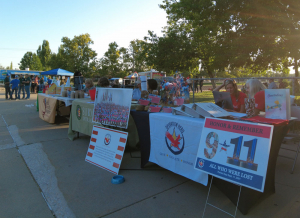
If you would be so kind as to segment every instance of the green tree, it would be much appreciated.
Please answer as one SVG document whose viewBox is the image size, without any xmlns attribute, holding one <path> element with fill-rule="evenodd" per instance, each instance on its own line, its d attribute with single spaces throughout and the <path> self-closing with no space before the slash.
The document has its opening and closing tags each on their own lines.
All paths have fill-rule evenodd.
<svg viewBox="0 0 300 218">
<path fill-rule="evenodd" d="M 49 66 L 49 62 L 51 58 L 51 50 L 49 44 L 50 43 L 46 40 L 43 40 L 43 42 L 42 46 L 39 46 L 37 52 L 37 54 L 43 66 L 43 70 L 48 71 L 46 70 L 50 70 L 51 67 Z"/>
<path fill-rule="evenodd" d="M 103 58 L 100 59 L 101 71 L 102 74 L 106 75 L 110 75 L 113 77 L 122 77 L 126 76 L 130 72 L 126 72 L 126 69 L 128 69 L 128 66 L 124 66 L 124 62 L 126 62 L 126 58 L 128 58 L 127 50 L 123 47 L 119 48 L 118 44 L 115 42 L 113 42 L 109 44 L 109 48 L 108 49 L 105 53 Z"/>
<path fill-rule="evenodd" d="M 13 69 L 13 63 L 11 61 L 10 68 L 11 69 Z"/>
<path fill-rule="evenodd" d="M 234 36 L 235 34 L 233 27 L 234 20 L 230 12 L 233 1 L 228 0 L 226 1 L 215 0 L 217 1 L 205 0 L 183 0 L 179 1 L 173 0 L 164 0 L 162 5 L 159 6 L 168 13 L 168 26 L 166 29 L 166 33 L 175 32 L 183 38 L 187 38 L 190 43 L 191 51 L 191 57 L 196 58 L 201 62 L 202 69 L 207 72 L 208 76 L 214 78 L 214 71 L 221 70 L 229 66 L 231 58 L 235 55 L 232 51 L 232 41 L 226 39 Z M 213 86 L 215 87 L 214 81 Z"/>
<path fill-rule="evenodd" d="M 152 66 L 156 69 L 160 71 L 164 71 L 170 74 L 176 71 L 187 72 L 191 71 L 199 66 L 199 58 L 196 58 L 194 49 L 188 37 L 186 37 L 185 33 L 181 33 L 174 29 L 170 28 L 166 34 L 162 37 L 157 37 L 157 35 L 152 32 L 149 32 L 149 36 L 145 38 L 147 44 L 146 49 L 148 59 L 148 65 Z"/>
<path fill-rule="evenodd" d="M 62 38 L 62 44 L 59 49 L 58 53 L 56 56 L 56 62 L 51 61 L 51 66 L 56 65 L 56 66 L 67 70 L 72 72 L 79 71 L 85 74 L 91 70 L 90 65 L 93 65 L 96 60 L 97 53 L 89 47 L 94 43 L 91 39 L 89 34 L 84 34 L 82 35 L 76 36 L 72 39 L 65 37 Z"/>
<path fill-rule="evenodd" d="M 176 30 L 178 34 L 185 32 L 195 49 L 195 53 L 200 60 L 202 67 L 202 71 L 206 71 L 209 77 L 213 77 L 215 73 L 222 72 L 228 68 L 228 73 L 237 72 L 233 70 L 242 68 L 250 70 L 252 75 L 261 74 L 267 75 L 267 70 L 282 74 L 289 74 L 288 66 L 293 65 L 296 72 L 294 76 L 298 76 L 298 68 L 300 56 L 300 38 L 298 37 L 300 33 L 300 2 L 297 0 L 290 0 L 286 1 L 276 0 L 269 1 L 259 0 L 183 0 L 179 1 L 173 0 L 164 0 L 161 6 L 168 13 L 168 26 L 165 33 Z"/>
<path fill-rule="evenodd" d="M 25 68 L 29 68 L 31 70 L 36 70 L 40 71 L 43 70 L 43 67 L 39 58 L 35 53 L 30 52 L 26 52 L 20 62 L 20 68 L 21 70 L 25 70 Z"/>
<path fill-rule="evenodd" d="M 130 63 L 130 65 L 132 72 L 142 72 L 152 69 L 147 65 L 146 61 L 147 55 L 146 57 L 145 46 L 146 46 L 145 41 L 136 39 L 131 41 L 128 50 L 128 60 Z"/>
</svg>

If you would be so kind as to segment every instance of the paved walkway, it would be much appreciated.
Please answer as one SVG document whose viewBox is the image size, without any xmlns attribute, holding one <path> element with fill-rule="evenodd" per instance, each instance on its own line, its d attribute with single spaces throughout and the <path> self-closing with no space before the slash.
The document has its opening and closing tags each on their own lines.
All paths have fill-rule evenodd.
<svg viewBox="0 0 300 218">
<path fill-rule="evenodd" d="M 112 174 L 86 162 L 85 157 L 89 143 L 89 137 L 82 135 L 75 141 L 70 141 L 67 136 L 68 124 L 67 120 L 62 120 L 57 124 L 49 124 L 39 119 L 38 113 L 35 106 L 36 95 L 32 95 L 30 100 L 5 100 L 4 89 L 0 87 L 0 213 L 0 217 L 10 218 L 19 217 L 41 218 L 54 217 L 150 217 L 201 217 L 206 199 L 208 188 L 157 166 L 153 164 L 144 169 L 140 169 L 140 157 L 139 152 L 125 152 L 120 172 L 126 179 L 125 183 L 118 185 L 111 184 Z M 294 174 L 289 174 L 293 161 L 279 157 L 276 170 L 276 193 L 260 202 L 250 210 L 249 214 L 245 216 L 238 211 L 237 217 L 300 217 L 300 157 L 298 161 Z M 233 214 L 234 206 L 216 187 L 212 186 L 212 192 L 209 201 Z M 205 217 L 230 217 L 208 206 Z M 292 155 L 281 150 L 282 154 Z"/>
</svg>

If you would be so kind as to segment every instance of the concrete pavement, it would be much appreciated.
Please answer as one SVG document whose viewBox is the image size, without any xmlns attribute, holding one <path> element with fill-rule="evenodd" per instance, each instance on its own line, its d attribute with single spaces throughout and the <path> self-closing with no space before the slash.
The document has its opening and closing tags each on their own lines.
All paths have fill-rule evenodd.
<svg viewBox="0 0 300 218">
<path fill-rule="evenodd" d="M 82 135 L 76 141 L 70 141 L 67 136 L 68 124 L 67 120 L 63 120 L 58 124 L 49 124 L 39 119 L 36 107 L 30 106 L 36 102 L 36 95 L 31 95 L 31 100 L 5 100 L 4 88 L 0 87 L 0 211 L 0 217 L 112 217 L 201 217 L 209 188 L 154 165 L 149 165 L 145 169 L 141 169 L 139 152 L 125 152 L 120 171 L 127 181 L 119 186 L 111 184 L 112 174 L 86 162 L 85 157 L 89 143 L 90 137 Z M 261 201 L 250 210 L 247 216 L 243 216 L 238 210 L 237 217 L 300 217 L 300 158 L 298 159 L 294 174 L 289 174 L 292 166 L 292 160 L 278 157 L 276 172 L 276 193 Z M 209 202 L 222 208 L 229 212 L 234 214 L 235 207 L 221 191 L 212 186 Z M 206 210 L 205 217 L 231 217 L 209 206 Z M 294 154 L 281 149 L 280 154 L 293 156 Z M 286 147 L 293 147 L 293 145 L 282 145 Z"/>
</svg>

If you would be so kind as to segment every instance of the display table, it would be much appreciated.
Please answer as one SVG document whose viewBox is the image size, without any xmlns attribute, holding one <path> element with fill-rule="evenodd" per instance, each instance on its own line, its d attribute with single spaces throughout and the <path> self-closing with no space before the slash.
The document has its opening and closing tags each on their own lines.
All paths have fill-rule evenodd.
<svg viewBox="0 0 300 218">
<path fill-rule="evenodd" d="M 77 136 L 77 132 L 79 132 L 90 136 L 92 132 L 93 126 L 93 125 L 97 125 L 101 126 L 101 124 L 97 124 L 92 122 L 93 115 L 94 103 L 89 99 L 77 99 L 72 102 L 72 109 L 70 115 L 69 124 L 68 137 L 70 140 L 74 140 Z M 128 132 L 128 136 L 127 140 L 128 142 L 128 146 L 132 148 L 136 148 L 138 141 L 139 143 L 139 138 L 135 123 L 132 117 L 130 115 L 129 117 L 128 127 L 129 128 L 125 129 L 118 128 L 119 130 Z M 131 108 L 135 108 L 138 104 L 133 104 L 132 103 Z M 107 126 L 105 127 L 109 128 L 113 128 L 115 127 Z"/>
<path fill-rule="evenodd" d="M 276 163 L 279 151 L 282 141 L 288 130 L 290 126 L 287 125 L 283 126 L 274 126 L 272 141 L 269 159 L 264 191 L 263 193 L 244 187 L 242 187 L 238 208 L 243 214 L 247 214 L 250 208 L 261 199 L 275 192 L 275 173 Z M 143 168 L 148 161 L 150 153 L 150 140 L 149 117 L 149 113 L 136 111 L 131 111 L 131 114 L 135 121 L 138 131 L 140 137 L 141 155 L 141 164 Z M 237 202 L 240 187 L 232 183 L 230 183 L 220 179 L 214 178 L 213 182 L 235 205 Z M 194 132 L 201 135 L 201 129 L 195 129 Z M 154 143 L 152 146 L 156 146 Z"/>
</svg>

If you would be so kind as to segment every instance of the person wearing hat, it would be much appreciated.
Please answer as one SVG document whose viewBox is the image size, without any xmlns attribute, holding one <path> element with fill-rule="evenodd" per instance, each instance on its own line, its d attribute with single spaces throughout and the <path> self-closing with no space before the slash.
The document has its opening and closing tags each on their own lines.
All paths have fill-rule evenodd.
<svg viewBox="0 0 300 218">
<path fill-rule="evenodd" d="M 5 90 L 6 100 L 10 99 L 11 101 L 12 97 L 10 87 L 10 81 L 9 74 L 6 74 L 6 76 L 4 80 Z M 9 95 L 10 98 L 8 98 L 8 93 Z"/>
<path fill-rule="evenodd" d="M 25 86 L 24 82 L 25 84 L 25 79 L 24 79 L 22 74 L 21 73 L 19 80 L 20 81 L 18 93 L 18 99 L 20 99 L 20 95 L 21 89 L 23 94 L 22 100 L 23 99 L 25 98 Z"/>
<path fill-rule="evenodd" d="M 136 101 L 140 99 L 141 97 L 141 81 L 139 80 L 136 81 L 136 86 L 134 90 L 133 91 L 132 100 L 135 100 Z"/>
<path fill-rule="evenodd" d="M 15 92 L 15 100 L 19 98 L 18 93 L 18 87 L 20 83 L 20 80 L 19 80 L 17 75 L 16 74 L 15 79 L 14 79 L 9 83 L 12 84 L 12 95 L 11 93 L 12 97 L 14 92 Z"/>
</svg>

